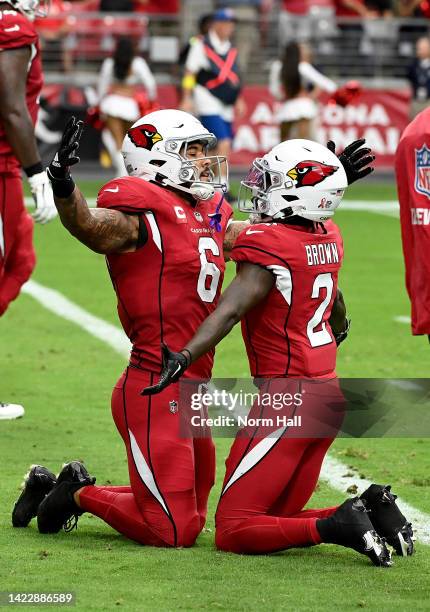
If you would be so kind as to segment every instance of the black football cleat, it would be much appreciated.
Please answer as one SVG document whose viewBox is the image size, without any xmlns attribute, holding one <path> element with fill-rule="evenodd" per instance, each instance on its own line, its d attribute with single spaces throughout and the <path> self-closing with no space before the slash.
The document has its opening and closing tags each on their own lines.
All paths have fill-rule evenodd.
<svg viewBox="0 0 430 612">
<path fill-rule="evenodd" d="M 368 556 L 374 565 L 382 567 L 388 567 L 392 565 L 391 554 L 385 543 L 385 540 L 377 534 L 370 520 L 365 505 L 357 496 L 344 502 L 330 517 L 323 519 L 318 519 L 316 525 L 323 542 L 337 544 L 342 546 L 351 548 L 364 555 Z"/>
<path fill-rule="evenodd" d="M 45 497 L 52 489 L 56 482 L 56 476 L 45 467 L 38 465 L 33 465 L 24 477 L 23 490 L 15 504 L 12 514 L 12 526 L 20 528 L 27 527 L 33 517 L 37 516 L 37 511 L 40 504 Z"/>
<path fill-rule="evenodd" d="M 74 500 L 73 496 L 76 491 L 85 486 L 93 485 L 97 479 L 90 476 L 84 465 L 80 462 L 74 461 L 65 465 L 58 476 L 56 485 L 40 504 L 37 514 L 37 518 L 38 528 L 40 533 L 58 533 L 63 527 L 66 532 L 71 530 L 76 527 L 79 516 L 83 514 L 84 511 L 78 507 Z"/>
<path fill-rule="evenodd" d="M 374 527 L 378 534 L 385 538 L 388 544 L 393 547 L 397 554 L 401 556 L 409 556 L 413 554 L 414 550 L 414 540 L 412 526 L 407 520 L 400 510 L 396 502 L 397 496 L 391 493 L 391 486 L 373 484 L 359 497 L 365 504 L 369 512 L 370 519 Z"/>
</svg>

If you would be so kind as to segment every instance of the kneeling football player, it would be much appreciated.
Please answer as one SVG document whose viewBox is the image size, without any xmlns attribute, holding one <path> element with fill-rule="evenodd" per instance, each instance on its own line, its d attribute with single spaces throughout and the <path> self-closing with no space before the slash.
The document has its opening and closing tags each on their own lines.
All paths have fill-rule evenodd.
<svg viewBox="0 0 430 612">
<path fill-rule="evenodd" d="M 118 302 L 118 313 L 124 329 L 133 345 L 129 365 L 119 379 L 112 393 L 113 418 L 126 447 L 130 485 L 118 487 L 98 487 L 80 462 L 71 462 L 65 466 L 58 477 L 42 466 L 34 466 L 27 477 L 25 488 L 15 507 L 12 518 L 14 526 L 26 526 L 37 512 L 38 528 L 43 533 L 52 533 L 71 526 L 70 520 L 86 511 L 100 517 L 119 532 L 140 543 L 156 546 L 191 546 L 202 529 L 206 518 L 208 496 L 214 481 L 215 467 L 215 449 L 210 435 L 198 440 L 179 437 L 178 391 L 174 385 L 157 398 L 141 397 L 141 389 L 154 383 L 162 368 L 161 341 L 165 340 L 179 349 L 217 305 L 225 268 L 224 249 L 229 250 L 239 229 L 245 228 L 246 222 L 231 222 L 232 209 L 221 193 L 224 188 L 221 177 L 226 175 L 226 158 L 208 155 L 208 150 L 216 144 L 216 139 L 193 115 L 175 110 L 161 110 L 144 116 L 127 132 L 122 151 L 129 176 L 109 181 L 99 192 L 96 209 L 91 209 L 70 175 L 68 167 L 80 161 L 76 154 L 83 125 L 73 119 L 66 128 L 60 148 L 48 170 L 61 220 L 70 233 L 90 249 L 105 256 Z M 189 370 L 191 378 L 210 379 L 214 353 L 207 353 Z"/>
<path fill-rule="evenodd" d="M 369 164 L 375 159 L 365 150 L 354 163 L 340 155 L 341 164 L 333 152 L 312 141 L 293 140 L 279 144 L 261 159 L 255 160 L 247 179 L 241 182 L 238 207 L 253 214 L 253 224 L 242 232 L 232 249 L 231 258 L 237 262 L 237 274 L 216 308 L 181 352 L 175 353 L 164 347 L 165 365 L 159 382 L 144 392 L 151 395 L 178 379 L 194 361 L 211 350 L 240 319 L 251 371 L 261 394 L 267 393 L 272 404 L 263 409 L 257 400 L 249 413 L 253 419 L 237 435 L 226 463 L 226 473 L 216 515 L 216 544 L 219 549 L 237 553 L 268 553 L 284 549 L 328 543 L 349 547 L 368 556 L 376 566 L 391 566 L 391 556 L 386 541 L 400 554 L 411 554 L 413 550 L 411 526 L 400 511 L 388 486 L 373 485 L 362 495 L 346 501 L 338 507 L 303 510 L 316 486 L 323 460 L 342 423 L 344 402 L 335 373 L 336 348 L 347 335 L 349 324 L 343 299 L 338 287 L 338 275 L 343 256 L 343 244 L 339 229 L 331 220 L 348 184 L 370 172 Z M 275 421 L 273 399 L 287 392 L 302 401 L 278 415 L 303 418 L 303 429 L 297 433 L 287 420 Z"/>
</svg>

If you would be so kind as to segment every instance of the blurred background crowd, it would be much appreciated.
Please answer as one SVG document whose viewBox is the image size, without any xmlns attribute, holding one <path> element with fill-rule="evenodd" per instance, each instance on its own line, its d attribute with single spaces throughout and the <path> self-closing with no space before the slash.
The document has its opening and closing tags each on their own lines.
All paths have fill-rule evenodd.
<svg viewBox="0 0 430 612">
<path fill-rule="evenodd" d="M 49 17 L 35 21 L 42 43 L 45 87 L 37 132 L 42 151 L 48 156 L 53 144 L 58 141 L 58 130 L 70 112 L 87 114 L 90 109 L 90 124 L 100 128 L 99 119 L 103 119 L 101 163 L 121 171 L 121 160 L 117 153 L 125 130 L 140 115 L 152 108 L 174 104 L 199 115 L 207 100 L 199 94 L 199 86 L 184 87 L 184 77 L 191 74 L 197 77 L 206 66 L 199 64 L 201 42 L 211 32 L 220 45 L 217 52 L 227 52 L 231 45 L 237 48 L 237 69 L 243 86 L 265 86 L 279 104 L 296 97 L 300 99 L 299 125 L 296 110 L 291 104 L 277 114 L 283 136 L 312 136 L 311 124 L 317 112 L 314 102 L 322 91 L 330 96 L 341 84 L 356 78 L 366 87 L 384 87 L 395 91 L 408 89 L 411 93 L 410 116 L 414 115 L 426 105 L 430 96 L 430 0 L 205 0 L 52 0 Z M 246 106 L 239 92 L 230 112 L 220 112 L 228 124 L 244 115 Z M 221 132 L 221 150 L 228 154 L 233 134 L 224 126 Z M 160 86 L 175 87 L 177 99 L 160 100 Z M 119 99 L 111 96 L 131 97 L 127 109 L 115 117 Z"/>
</svg>

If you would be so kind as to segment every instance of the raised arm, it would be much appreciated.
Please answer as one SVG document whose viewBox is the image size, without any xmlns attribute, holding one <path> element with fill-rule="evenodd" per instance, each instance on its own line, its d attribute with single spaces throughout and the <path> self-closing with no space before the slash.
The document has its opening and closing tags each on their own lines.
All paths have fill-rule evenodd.
<svg viewBox="0 0 430 612">
<path fill-rule="evenodd" d="M 54 195 L 54 199 L 62 224 L 71 234 L 86 246 L 97 253 L 106 254 L 126 252 L 135 250 L 138 238 L 139 228 L 139 218 L 135 215 L 128 215 L 116 210 L 99 208 L 95 209 L 90 209 L 83 195 L 76 185 L 70 197 L 61 198 Z"/>
<path fill-rule="evenodd" d="M 242 263 L 236 276 L 222 296 L 218 305 L 214 312 L 203 322 L 190 342 L 178 353 L 170 351 L 167 346 L 163 345 L 163 369 L 159 381 L 154 386 L 145 388 L 141 394 L 146 395 L 157 394 L 171 383 L 176 381 L 190 364 L 212 349 L 230 332 L 233 327 L 247 312 L 264 299 L 274 285 L 274 277 L 272 273 L 260 266 L 248 263 Z"/>
<path fill-rule="evenodd" d="M 53 189 L 55 203 L 62 223 L 70 233 L 90 249 L 98 253 L 105 254 L 125 252 L 134 250 L 139 238 L 139 217 L 135 215 L 128 215 L 116 210 L 106 209 L 90 209 L 83 195 L 72 179 L 69 168 L 80 161 L 76 154 L 83 129 L 83 123 L 73 117 L 66 126 L 60 147 L 48 169 L 48 173 Z"/>
</svg>

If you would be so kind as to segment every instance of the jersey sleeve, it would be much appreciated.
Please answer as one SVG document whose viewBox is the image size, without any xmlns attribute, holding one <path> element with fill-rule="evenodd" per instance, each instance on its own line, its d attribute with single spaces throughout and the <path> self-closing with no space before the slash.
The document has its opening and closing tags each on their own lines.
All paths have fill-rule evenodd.
<svg viewBox="0 0 430 612">
<path fill-rule="evenodd" d="M 97 207 L 115 209 L 130 214 L 139 214 L 154 207 L 154 201 L 150 206 L 149 201 L 149 194 L 146 193 L 146 187 L 145 182 L 140 179 L 129 177 L 122 177 L 110 181 L 104 185 L 98 193 L 97 202 Z"/>
<path fill-rule="evenodd" d="M 31 46 L 37 43 L 38 39 L 38 35 L 33 25 L 28 19 L 18 12 L 14 11 L 3 11 L 1 14 L 2 18 L 0 20 L 0 50 L 4 51 L 10 49 L 14 49 L 22 47 Z"/>
<path fill-rule="evenodd" d="M 269 226 L 256 224 L 244 229 L 237 239 L 230 255 L 230 259 L 238 263 L 249 263 L 261 266 L 266 268 L 275 265 L 284 263 L 276 253 L 276 248 L 274 248 L 277 242 L 276 235 Z"/>
</svg>

